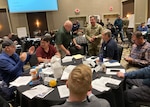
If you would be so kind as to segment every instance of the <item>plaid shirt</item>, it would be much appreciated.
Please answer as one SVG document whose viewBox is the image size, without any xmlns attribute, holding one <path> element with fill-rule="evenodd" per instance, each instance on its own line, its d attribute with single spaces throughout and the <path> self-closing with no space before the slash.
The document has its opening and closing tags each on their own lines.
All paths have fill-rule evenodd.
<svg viewBox="0 0 150 107">
<path fill-rule="evenodd" d="M 138 46 L 135 44 L 133 44 L 130 55 L 131 58 L 133 58 L 132 64 L 138 65 L 142 67 L 144 67 L 150 65 L 150 43 L 146 42 L 144 42 L 144 44 L 140 46 Z"/>
<path fill-rule="evenodd" d="M 86 44 L 87 42 L 86 38 L 82 36 L 79 36 L 75 38 L 78 45 L 79 43 L 81 45 L 82 44 Z"/>
</svg>

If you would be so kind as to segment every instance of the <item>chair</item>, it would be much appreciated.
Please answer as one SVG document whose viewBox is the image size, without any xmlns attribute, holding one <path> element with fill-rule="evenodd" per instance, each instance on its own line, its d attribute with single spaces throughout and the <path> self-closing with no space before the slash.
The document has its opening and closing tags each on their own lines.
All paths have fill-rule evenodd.
<svg viewBox="0 0 150 107">
<path fill-rule="evenodd" d="M 31 66 L 36 66 L 38 63 L 37 57 L 35 52 L 34 54 L 32 54 L 30 59 L 29 62 L 30 66 L 33 67 Z"/>
<path fill-rule="evenodd" d="M 150 102 L 146 101 L 137 101 L 135 105 L 135 107 L 150 107 Z M 133 85 L 131 88 L 132 89 L 134 89 L 138 87 L 138 86 Z"/>
<path fill-rule="evenodd" d="M 118 49 L 118 59 L 119 63 L 121 60 L 123 49 L 123 47 L 119 45 L 117 45 Z"/>
<path fill-rule="evenodd" d="M 136 107 L 150 107 L 150 102 L 140 101 L 141 102 L 136 102 Z"/>
<path fill-rule="evenodd" d="M 69 48 L 71 55 L 79 54 L 86 55 L 87 55 L 88 49 L 88 45 L 86 44 L 79 44 L 81 45 L 81 49 L 77 49 L 74 45 L 70 47 L 70 50 Z"/>
<path fill-rule="evenodd" d="M 0 103 L 1 107 L 12 107 L 12 105 L 7 102 L 4 98 L 0 96 Z"/>
</svg>

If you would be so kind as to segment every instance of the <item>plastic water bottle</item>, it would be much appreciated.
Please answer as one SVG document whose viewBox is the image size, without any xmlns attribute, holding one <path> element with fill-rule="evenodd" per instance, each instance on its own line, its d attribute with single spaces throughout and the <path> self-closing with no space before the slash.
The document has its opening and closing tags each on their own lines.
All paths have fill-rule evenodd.
<svg viewBox="0 0 150 107">
<path fill-rule="evenodd" d="M 99 61 L 101 65 L 103 62 L 103 54 L 101 52 L 99 55 Z"/>
<path fill-rule="evenodd" d="M 103 54 L 101 52 L 99 55 L 99 64 L 101 68 L 100 67 L 100 71 L 104 71 L 103 66 Z"/>
</svg>

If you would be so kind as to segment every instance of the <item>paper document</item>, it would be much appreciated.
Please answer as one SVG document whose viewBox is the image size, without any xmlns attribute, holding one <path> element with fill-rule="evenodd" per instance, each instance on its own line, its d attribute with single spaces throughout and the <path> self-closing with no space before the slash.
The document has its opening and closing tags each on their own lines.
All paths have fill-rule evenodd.
<svg viewBox="0 0 150 107">
<path fill-rule="evenodd" d="M 115 85 L 119 85 L 121 82 L 121 80 L 113 79 L 115 78 L 105 77 L 101 77 L 100 80 L 105 83 L 110 83 Z"/>
<path fill-rule="evenodd" d="M 76 54 L 78 55 L 73 55 L 73 58 L 78 59 L 84 58 L 84 56 L 80 54 Z"/>
<path fill-rule="evenodd" d="M 121 68 L 123 69 L 119 68 L 107 68 L 106 70 L 106 74 L 115 75 L 118 73 L 116 72 L 120 72 L 125 73 L 125 69 Z"/>
<path fill-rule="evenodd" d="M 42 85 L 38 85 L 28 90 L 23 92 L 24 95 L 31 99 L 36 96 L 42 98 L 43 98 L 49 93 L 54 90 L 53 88 Z"/>
<path fill-rule="evenodd" d="M 64 70 L 61 78 L 61 80 L 68 80 L 69 75 L 76 66 L 72 65 L 67 66 Z"/>
<path fill-rule="evenodd" d="M 62 63 L 71 62 L 73 58 L 72 56 L 66 56 L 62 59 Z"/>
<path fill-rule="evenodd" d="M 122 65 L 118 62 L 111 62 L 113 63 L 108 62 L 104 62 L 104 65 L 107 67 L 111 67 L 120 66 Z"/>
<path fill-rule="evenodd" d="M 106 87 L 106 84 L 109 83 L 116 85 L 118 85 L 122 82 L 119 80 L 108 77 L 101 77 L 101 78 L 93 80 L 92 83 L 92 87 L 97 90 L 101 92 L 106 91 L 107 91 L 111 88 L 110 87 Z"/>
<path fill-rule="evenodd" d="M 10 82 L 11 86 L 17 86 L 18 87 L 22 85 L 27 85 L 32 79 L 32 77 L 30 76 L 21 76 L 19 77 L 15 80 L 12 82 Z"/>
<path fill-rule="evenodd" d="M 59 91 L 60 98 L 68 97 L 69 95 L 69 90 L 66 85 L 62 85 L 57 87 L 58 89 L 58 93 Z"/>
<path fill-rule="evenodd" d="M 54 71 L 51 67 L 47 67 L 47 68 L 42 69 L 42 72 L 43 74 L 52 75 Z"/>
<path fill-rule="evenodd" d="M 105 86 L 105 84 L 108 82 L 106 82 L 101 79 L 96 79 L 92 81 L 92 87 L 97 90 L 101 92 L 110 90 L 110 88 Z"/>
<path fill-rule="evenodd" d="M 103 66 L 98 65 L 94 68 L 95 72 L 101 71 L 102 67 Z"/>
</svg>

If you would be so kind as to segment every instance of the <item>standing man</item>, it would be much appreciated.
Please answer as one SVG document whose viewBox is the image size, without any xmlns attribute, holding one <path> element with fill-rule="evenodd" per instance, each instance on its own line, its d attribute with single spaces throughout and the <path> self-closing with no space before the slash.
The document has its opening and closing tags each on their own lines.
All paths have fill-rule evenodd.
<svg viewBox="0 0 150 107">
<path fill-rule="evenodd" d="M 72 36 L 70 31 L 72 30 L 72 25 L 73 25 L 71 21 L 67 20 L 64 24 L 63 27 L 60 28 L 56 34 L 56 46 L 58 51 L 60 52 L 61 56 L 61 57 L 65 57 L 67 55 L 71 55 L 69 50 L 68 49 L 70 45 L 71 39 L 72 41 Z"/>
<path fill-rule="evenodd" d="M 127 37 L 126 33 L 129 25 L 129 22 L 128 17 L 124 17 L 123 22 L 123 31 L 125 36 L 126 34 L 126 38 Z"/>
<path fill-rule="evenodd" d="M 117 30 L 120 35 L 120 37 L 122 41 L 123 42 L 124 42 L 123 35 L 123 28 L 122 30 L 123 26 L 123 22 L 121 18 L 120 19 L 120 15 L 117 16 L 119 17 L 115 20 L 114 25 L 115 26 Z M 117 36 L 117 40 L 118 42 L 118 38 Z"/>
<path fill-rule="evenodd" d="M 92 24 L 88 25 L 88 28 L 87 26 L 86 30 L 85 34 L 88 41 L 88 50 L 89 56 L 97 56 L 99 52 L 101 40 L 101 33 L 103 28 L 102 27 L 102 26 L 97 23 L 96 20 L 95 16 L 91 16 L 90 19 L 90 23 Z"/>
</svg>

